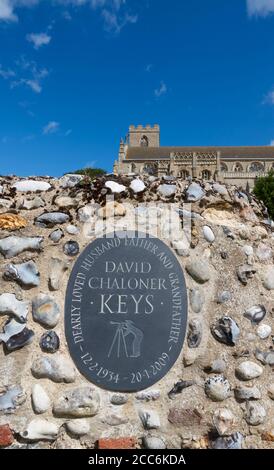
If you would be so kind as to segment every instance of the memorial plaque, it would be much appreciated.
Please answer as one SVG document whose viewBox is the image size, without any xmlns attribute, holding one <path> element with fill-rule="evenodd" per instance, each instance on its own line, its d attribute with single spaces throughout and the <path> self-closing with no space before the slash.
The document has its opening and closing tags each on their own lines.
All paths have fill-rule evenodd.
<svg viewBox="0 0 274 470">
<path fill-rule="evenodd" d="M 90 381 L 108 390 L 130 392 L 141 390 L 151 386 L 166 375 L 179 356 L 183 345 L 187 322 L 187 293 L 182 269 L 176 257 L 164 242 L 156 238 L 145 236 L 137 237 L 134 232 L 125 232 L 118 236 L 99 238 L 89 244 L 78 258 L 73 268 L 67 287 L 65 307 L 65 325 L 66 337 L 71 355 L 80 372 Z"/>
</svg>

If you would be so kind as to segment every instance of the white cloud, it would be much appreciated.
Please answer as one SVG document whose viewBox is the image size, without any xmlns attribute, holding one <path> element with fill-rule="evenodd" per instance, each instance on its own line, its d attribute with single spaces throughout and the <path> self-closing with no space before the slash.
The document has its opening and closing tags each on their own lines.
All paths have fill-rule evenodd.
<svg viewBox="0 0 274 470">
<path fill-rule="evenodd" d="M 274 146 L 274 141 L 273 139 L 270 143 L 270 146 Z"/>
<path fill-rule="evenodd" d="M 32 43 L 35 49 L 38 49 L 42 46 L 47 45 L 49 44 L 51 40 L 51 36 L 50 36 L 46 33 L 31 33 L 26 36 L 26 38 L 27 40 Z"/>
<path fill-rule="evenodd" d="M 97 163 L 97 160 L 90 160 L 92 161 L 88 161 L 84 166 L 84 168 L 95 168 Z"/>
<path fill-rule="evenodd" d="M 65 133 L 66 134 L 64 134 L 66 138 L 68 136 L 72 133 L 72 129 L 68 129 Z"/>
<path fill-rule="evenodd" d="M 161 82 L 158 88 L 157 87 L 154 91 L 155 96 L 158 98 L 167 93 L 168 89 L 167 88 L 167 84 L 166 86 L 165 82 L 161 81 Z"/>
<path fill-rule="evenodd" d="M 60 128 L 60 124 L 58 122 L 54 121 L 49 121 L 47 125 L 44 126 L 42 131 L 43 135 L 47 135 L 56 133 L 59 129 Z"/>
<path fill-rule="evenodd" d="M 145 67 L 145 71 L 149 73 L 150 73 L 153 67 L 153 64 L 149 64 Z"/>
<path fill-rule="evenodd" d="M 9 78 L 15 77 L 16 73 L 12 70 L 10 69 L 6 69 L 6 70 L 2 68 L 2 66 L 0 63 L 0 77 L 1 77 L 6 80 L 11 79 Z"/>
<path fill-rule="evenodd" d="M 249 16 L 260 16 L 265 17 L 269 15 L 270 14 L 274 13 L 274 0 L 247 0 L 247 8 Z"/>
<path fill-rule="evenodd" d="M 17 16 L 14 14 L 13 9 L 13 5 L 11 1 L 9 0 L 0 0 L 0 20 L 5 21 L 17 21 Z"/>
<path fill-rule="evenodd" d="M 42 82 L 44 78 L 48 76 L 49 72 L 46 68 L 39 68 L 35 61 L 29 61 L 23 56 L 16 62 L 17 70 L 16 76 L 21 78 L 10 81 L 10 85 L 11 89 L 15 88 L 19 86 L 25 86 L 32 90 L 35 93 L 39 94 L 42 90 Z"/>
</svg>

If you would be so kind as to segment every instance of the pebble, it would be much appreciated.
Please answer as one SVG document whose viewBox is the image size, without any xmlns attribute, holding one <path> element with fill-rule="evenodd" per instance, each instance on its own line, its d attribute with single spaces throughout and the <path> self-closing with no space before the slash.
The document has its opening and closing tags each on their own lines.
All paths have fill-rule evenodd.
<svg viewBox="0 0 274 470">
<path fill-rule="evenodd" d="M 22 438 L 30 441 L 34 441 L 47 440 L 52 441 L 56 440 L 58 434 L 59 428 L 57 424 L 44 419 L 38 418 L 34 418 L 28 425 L 25 431 L 21 433 Z"/>
<path fill-rule="evenodd" d="M 69 266 L 68 263 L 58 258 L 51 258 L 50 262 L 49 281 L 49 285 L 50 289 L 55 291 L 59 290 L 61 284 L 63 279 L 63 275 L 66 270 L 67 270 Z"/>
<path fill-rule="evenodd" d="M 36 225 L 40 227 L 49 228 L 53 227 L 58 224 L 63 224 L 69 221 L 69 215 L 65 213 L 59 212 L 49 212 L 42 214 L 35 219 L 35 225 Z"/>
<path fill-rule="evenodd" d="M 61 383 L 62 382 L 67 383 L 71 383 L 75 381 L 75 370 L 70 360 L 61 354 L 57 353 L 53 356 L 40 356 L 39 358 L 35 359 L 31 367 L 31 370 L 34 376 L 38 378 L 47 378 L 57 383 Z"/>
<path fill-rule="evenodd" d="M 204 237 L 206 240 L 207 241 L 211 244 L 215 241 L 215 236 L 212 230 L 209 226 L 204 226 L 203 229 L 203 233 Z"/>
<path fill-rule="evenodd" d="M 228 192 L 225 186 L 221 185 L 218 183 L 214 183 L 213 186 L 213 190 L 219 194 L 223 196 L 227 196 L 228 194 Z"/>
<path fill-rule="evenodd" d="M 244 312 L 244 317 L 250 320 L 252 323 L 257 324 L 263 320 L 266 315 L 266 310 L 264 306 L 262 305 L 255 305 L 251 307 Z"/>
<path fill-rule="evenodd" d="M 220 436 L 231 435 L 232 429 L 235 423 L 235 417 L 231 411 L 227 408 L 216 409 L 213 415 L 213 423 L 217 431 Z"/>
<path fill-rule="evenodd" d="M 272 331 L 272 327 L 266 324 L 262 324 L 257 328 L 256 333 L 262 340 L 267 339 L 270 335 Z"/>
<path fill-rule="evenodd" d="M 214 338 L 221 343 L 225 344 L 229 346 L 235 346 L 239 338 L 240 332 L 239 326 L 237 324 L 232 318 L 227 316 L 224 316 L 219 319 L 215 320 L 215 321 L 211 326 L 211 332 Z"/>
<path fill-rule="evenodd" d="M 90 386 L 82 386 L 68 391 L 63 393 L 60 398 L 55 401 L 53 409 L 54 414 L 59 417 L 72 417 L 77 418 L 93 416 L 97 414 L 99 410 L 100 404 L 100 397 L 99 392 Z"/>
<path fill-rule="evenodd" d="M 205 194 L 205 193 L 199 184 L 198 184 L 194 182 L 189 187 L 186 192 L 187 200 L 189 202 L 196 202 L 200 200 Z"/>
<path fill-rule="evenodd" d="M 63 236 L 64 238 L 64 234 L 62 230 L 61 229 L 57 229 L 53 231 L 49 236 L 49 237 L 54 243 L 58 243 Z"/>
<path fill-rule="evenodd" d="M 45 202 L 40 196 L 36 196 L 32 199 L 23 199 L 23 200 L 20 204 L 19 208 L 24 210 L 31 210 L 36 209 L 42 207 L 44 207 L 46 203 Z"/>
<path fill-rule="evenodd" d="M 274 351 L 268 351 L 264 352 L 257 349 L 255 352 L 255 356 L 257 360 L 258 360 L 264 365 L 270 365 L 272 368 L 274 365 Z"/>
<path fill-rule="evenodd" d="M 139 193 L 143 192 L 146 188 L 146 187 L 143 181 L 139 179 L 135 179 L 131 182 L 130 187 L 130 188 L 133 192 L 138 194 Z"/>
<path fill-rule="evenodd" d="M 78 202 L 77 198 L 73 198 L 68 196 L 59 195 L 61 196 L 57 196 L 54 201 L 54 204 L 58 206 L 59 209 L 69 209 L 77 206 Z"/>
<path fill-rule="evenodd" d="M 259 261 L 264 262 L 262 261 L 267 261 L 273 258 L 273 252 L 271 248 L 267 245 L 263 243 L 259 243 L 259 244 L 256 250 L 256 255 Z"/>
<path fill-rule="evenodd" d="M 80 251 L 79 244 L 75 241 L 69 241 L 64 244 L 63 249 L 64 253 L 68 256 L 76 256 L 79 252 Z"/>
<path fill-rule="evenodd" d="M 32 388 L 32 394 L 31 396 L 32 400 L 32 404 L 34 411 L 38 414 L 42 414 L 49 410 L 51 406 L 51 401 L 48 395 L 44 389 L 40 384 L 34 384 Z"/>
<path fill-rule="evenodd" d="M 6 413 L 16 409 L 17 407 L 21 405 L 25 402 L 27 397 L 25 393 L 20 385 L 14 385 L 3 389 L 1 386 L 0 403 L 0 411 L 4 411 Z"/>
<path fill-rule="evenodd" d="M 162 438 L 151 436 L 147 436 L 143 437 L 143 444 L 146 449 L 157 450 L 166 449 L 166 445 L 164 440 Z"/>
<path fill-rule="evenodd" d="M 205 392 L 208 397 L 214 401 L 223 401 L 228 398 L 231 394 L 231 388 L 229 383 L 227 379 L 226 379 L 221 375 L 220 375 L 208 378 L 205 382 Z"/>
<path fill-rule="evenodd" d="M 179 256 L 187 257 L 189 256 L 189 252 L 190 246 L 188 241 L 186 240 L 173 240 L 171 243 L 172 246 L 176 251 Z"/>
<path fill-rule="evenodd" d="M 143 425 L 145 429 L 149 430 L 152 429 L 156 429 L 160 428 L 160 420 L 159 416 L 157 412 L 153 410 L 140 410 L 139 413 L 140 418 Z"/>
<path fill-rule="evenodd" d="M 217 374 L 221 374 L 224 373 L 227 367 L 227 366 L 226 362 L 222 359 L 216 359 L 212 361 L 211 362 L 206 368 L 209 372 Z"/>
<path fill-rule="evenodd" d="M 113 405 L 117 405 L 119 406 L 124 404 L 127 403 L 128 399 L 128 397 L 126 395 L 122 394 L 116 394 L 112 395 L 110 400 Z"/>
<path fill-rule="evenodd" d="M 256 386 L 252 387 L 244 386 L 246 387 L 240 386 L 238 386 L 234 391 L 236 400 L 241 401 L 253 400 L 257 400 L 261 399 L 262 396 L 260 391 Z"/>
<path fill-rule="evenodd" d="M 197 282 L 203 284 L 209 281 L 210 279 L 210 268 L 206 260 L 194 260 L 186 265 L 186 270 L 191 277 Z"/>
<path fill-rule="evenodd" d="M 263 368 L 259 365 L 258 364 L 251 361 L 244 361 L 236 367 L 236 374 L 241 380 L 245 380 L 246 381 L 254 379 L 261 376 L 263 372 Z"/>
<path fill-rule="evenodd" d="M 79 232 L 79 228 L 74 225 L 68 225 L 66 228 L 67 233 L 71 235 L 77 235 Z"/>
<path fill-rule="evenodd" d="M 237 432 L 227 437 L 220 437 L 213 442 L 211 447 L 213 448 L 211 449 L 242 449 L 242 445 L 243 437 L 241 433 Z"/>
<path fill-rule="evenodd" d="M 20 322 L 21 322 L 25 323 L 27 319 L 29 308 L 29 302 L 25 301 L 21 301 L 17 300 L 15 295 L 13 294 L 7 293 L 3 293 L 0 297 L 0 314 L 11 315 L 12 315 Z"/>
<path fill-rule="evenodd" d="M 171 399 L 175 398 L 176 395 L 182 393 L 183 390 L 192 386 L 196 384 L 196 382 L 192 380 L 188 381 L 182 381 L 175 383 L 175 384 L 172 389 L 168 392 L 168 397 Z"/>
<path fill-rule="evenodd" d="M 266 411 L 265 409 L 260 403 L 247 401 L 245 405 L 245 410 L 244 417 L 246 421 L 249 425 L 256 426 L 260 425 L 261 424 L 265 421 L 266 415 Z"/>
<path fill-rule="evenodd" d="M 189 322 L 187 339 L 188 347 L 191 349 L 198 348 L 201 343 L 202 339 L 202 324 L 199 319 L 193 319 Z"/>
<path fill-rule="evenodd" d="M 30 180 L 24 180 L 14 183 L 11 187 L 16 189 L 19 192 L 30 192 L 43 191 L 47 191 L 51 188 L 50 184 L 44 181 Z"/>
<path fill-rule="evenodd" d="M 83 207 L 79 208 L 79 209 L 77 212 L 77 217 L 79 221 L 83 223 L 90 222 L 93 220 L 93 217 L 96 212 L 96 204 L 88 204 Z"/>
<path fill-rule="evenodd" d="M 0 252 L 7 258 L 12 258 L 25 251 L 41 251 L 41 244 L 43 241 L 43 237 L 24 237 L 10 236 L 0 240 Z"/>
<path fill-rule="evenodd" d="M 223 291 L 219 293 L 217 297 L 217 303 L 219 304 L 223 304 L 232 300 L 232 296 L 231 292 L 227 291 Z"/>
<path fill-rule="evenodd" d="M 202 418 L 203 418 L 201 413 L 196 409 L 193 409 L 182 407 L 179 408 L 175 407 L 169 410 L 168 417 L 168 421 L 172 424 L 178 426 L 182 426 L 192 428 L 201 424 Z"/>
<path fill-rule="evenodd" d="M 274 267 L 270 266 L 272 267 L 268 267 L 263 280 L 263 286 L 268 290 L 273 290 L 274 288 Z"/>
<path fill-rule="evenodd" d="M 192 307 L 193 312 L 198 313 L 200 313 L 203 307 L 205 300 L 204 294 L 203 293 L 200 289 L 196 288 L 190 290 L 190 296 L 189 294 L 191 309 Z"/>
<path fill-rule="evenodd" d="M 256 271 L 253 267 L 247 264 L 246 264 L 239 266 L 237 269 L 237 274 L 238 278 L 243 285 L 247 285 L 248 281 L 248 280 L 252 279 Z"/>
<path fill-rule="evenodd" d="M 140 401 L 154 401 L 160 398 L 160 390 L 156 389 L 152 389 L 152 390 L 145 391 L 141 391 L 136 394 L 136 399 Z"/>
<path fill-rule="evenodd" d="M 244 245 L 243 247 L 243 251 L 245 255 L 249 257 L 253 256 L 254 252 L 253 247 L 249 245 Z"/>
<path fill-rule="evenodd" d="M 7 199 L 0 198 L 0 208 L 3 209 L 10 209 L 12 207 L 13 203 L 13 202 Z"/>
<path fill-rule="evenodd" d="M 83 180 L 84 176 L 79 174 L 66 174 L 59 179 L 59 183 L 61 187 L 65 189 L 74 187 L 78 184 Z"/>
<path fill-rule="evenodd" d="M 60 345 L 60 341 L 58 336 L 55 331 L 47 331 L 42 335 L 39 343 L 40 347 L 43 352 L 52 353 L 54 353 L 59 349 Z"/>
<path fill-rule="evenodd" d="M 80 437 L 85 435 L 89 433 L 90 429 L 90 425 L 88 421 L 85 419 L 76 419 L 78 420 L 73 420 L 66 422 L 66 427 L 68 431 L 68 432 L 77 437 Z"/>
<path fill-rule="evenodd" d="M 33 330 L 31 330 L 25 327 L 22 331 L 11 337 L 7 340 L 5 344 L 7 351 L 14 351 L 23 348 L 23 347 L 28 345 L 32 342 L 34 338 L 34 334 Z"/>
<path fill-rule="evenodd" d="M 55 327 L 59 321 L 60 315 L 60 310 L 58 305 L 55 301 L 54 298 L 46 294 L 41 293 L 34 298 L 32 302 L 32 312 L 34 320 L 38 322 L 42 325 L 51 328 Z"/>
<path fill-rule="evenodd" d="M 111 190 L 111 192 L 115 194 L 119 194 L 125 191 L 126 191 L 127 188 L 123 185 L 117 183 L 113 181 L 108 181 L 105 183 L 105 187 Z"/>
<path fill-rule="evenodd" d="M 3 330 L 0 334 L 0 342 L 4 342 L 5 343 L 12 337 L 19 334 L 20 333 L 25 329 L 25 325 L 26 324 L 17 322 L 14 318 L 8 320 L 5 324 L 3 328 Z"/>
<path fill-rule="evenodd" d="M 274 399 L 274 383 L 270 385 L 269 384 L 268 391 L 268 395 L 273 401 Z"/>
<path fill-rule="evenodd" d="M 160 196 L 165 197 L 163 198 L 168 198 L 173 197 L 176 193 L 176 185 L 162 184 L 158 187 L 158 189 L 157 190 Z"/>
<path fill-rule="evenodd" d="M 17 281 L 21 285 L 27 287 L 35 287 L 39 286 L 40 282 L 40 275 L 35 263 L 32 260 L 25 263 L 17 264 L 8 264 L 5 269 L 3 275 L 6 280 L 12 280 Z"/>
</svg>

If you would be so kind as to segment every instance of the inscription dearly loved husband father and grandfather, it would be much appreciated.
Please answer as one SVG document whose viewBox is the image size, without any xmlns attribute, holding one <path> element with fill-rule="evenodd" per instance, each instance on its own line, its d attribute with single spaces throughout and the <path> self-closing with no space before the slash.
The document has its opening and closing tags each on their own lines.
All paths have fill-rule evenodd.
<svg viewBox="0 0 274 470">
<path fill-rule="evenodd" d="M 180 354 L 185 336 L 187 320 L 187 294 L 183 272 L 177 259 L 170 249 L 159 239 L 146 236 L 136 237 L 134 232 L 124 232 L 122 236 L 117 235 L 110 237 L 98 238 L 87 246 L 74 265 L 67 288 L 65 310 L 65 323 L 66 337 L 71 355 L 81 373 L 89 380 L 106 389 L 127 392 L 141 390 L 154 384 L 168 372 Z"/>
</svg>

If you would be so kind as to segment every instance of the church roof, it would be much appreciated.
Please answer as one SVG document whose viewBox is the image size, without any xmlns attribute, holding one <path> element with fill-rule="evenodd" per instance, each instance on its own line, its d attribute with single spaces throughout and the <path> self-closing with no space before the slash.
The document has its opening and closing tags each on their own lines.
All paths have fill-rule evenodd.
<svg viewBox="0 0 274 470">
<path fill-rule="evenodd" d="M 274 146 L 248 146 L 232 147 L 210 146 L 191 147 L 191 146 L 176 147 L 172 146 L 169 147 L 162 146 L 158 147 L 128 147 L 126 157 L 127 160 L 150 160 L 169 159 L 171 153 L 181 152 L 184 153 L 190 153 L 194 152 L 199 153 L 212 153 L 220 152 L 222 160 L 231 159 L 251 159 L 260 160 L 258 159 L 274 160 Z"/>
</svg>

